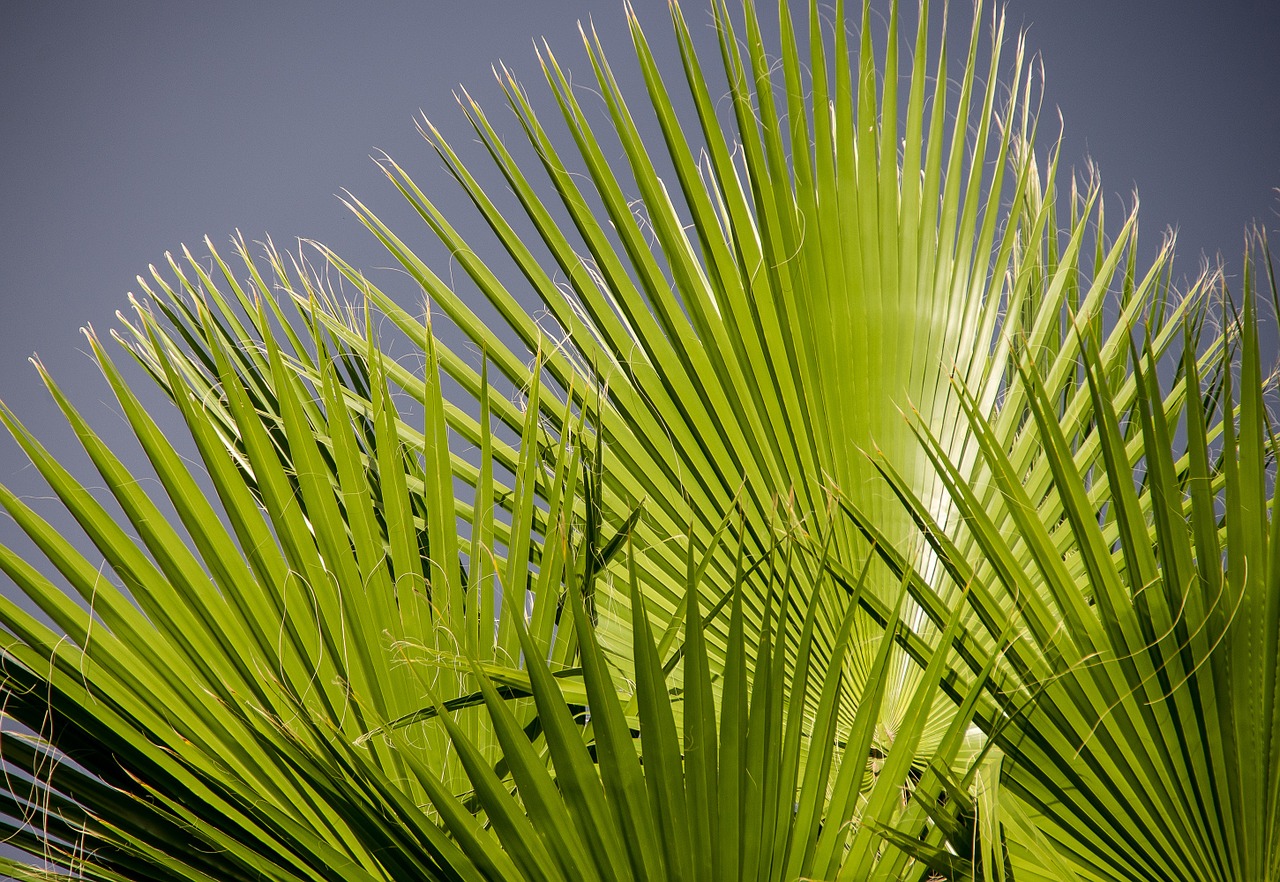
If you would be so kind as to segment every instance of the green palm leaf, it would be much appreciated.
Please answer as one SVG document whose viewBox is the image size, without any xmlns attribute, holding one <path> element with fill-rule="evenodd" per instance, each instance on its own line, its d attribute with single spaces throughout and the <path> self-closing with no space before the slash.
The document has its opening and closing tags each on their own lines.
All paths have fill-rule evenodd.
<svg viewBox="0 0 1280 882">
<path fill-rule="evenodd" d="M 92 334 L 89 341 L 162 491 L 154 498 L 45 377 L 111 499 L 99 498 L 55 461 L 7 410 L 0 415 L 95 548 L 102 567 L 6 490 L 0 502 L 49 561 L 49 574 L 1 548 L 0 567 L 53 628 L 8 599 L 0 603 L 6 700 L 0 825 L 18 847 L 90 878 L 761 878 L 965 878 L 1069 872 L 1127 878 L 1251 878 L 1273 872 L 1275 616 L 1265 482 L 1271 465 L 1251 275 L 1239 324 L 1240 373 L 1233 375 L 1230 334 L 1209 334 L 1204 281 L 1179 294 L 1168 285 L 1170 247 L 1140 272 L 1135 212 L 1110 237 L 1095 179 L 1060 189 L 1056 152 L 1036 157 L 1036 94 L 1019 46 L 1006 64 L 999 16 L 984 49 L 979 14 L 956 72 L 946 40 L 932 61 L 927 2 L 905 64 L 896 2 L 883 48 L 872 43 L 872 6 L 835 10 L 833 40 L 810 3 L 806 36 L 781 2 L 779 66 L 751 2 L 739 13 L 713 2 L 723 77 L 709 76 L 678 5 L 671 14 L 684 71 L 662 72 L 634 15 L 627 19 L 646 94 L 625 97 L 596 35 L 582 33 L 603 124 L 549 46 L 539 52 L 556 126 L 504 67 L 498 79 L 533 160 L 525 162 L 468 93 L 459 101 L 497 177 L 492 183 L 429 122 L 422 131 L 493 235 L 488 245 L 466 239 L 401 165 L 383 160 L 386 175 L 467 277 L 455 286 L 355 196 L 346 200 L 428 305 L 409 308 L 329 249 L 256 259 L 237 241 L 238 265 L 185 253 L 148 277 L 119 337 L 178 407 L 205 473 L 195 475 Z M 1170 394 L 1161 394 L 1158 370 L 1182 352 Z M 418 369 L 389 356 L 405 343 L 422 360 Z"/>
<path fill-rule="evenodd" d="M 1117 395 L 1100 349 L 1086 340 L 1081 361 L 1096 420 L 1071 445 L 1035 368 L 1020 362 L 1044 468 L 1051 474 L 1037 495 L 1014 467 L 1008 450 L 967 396 L 964 401 L 981 449 L 977 479 L 996 488 L 995 501 L 974 496 L 931 435 L 927 438 L 962 517 L 948 529 L 933 523 L 896 474 L 892 477 L 952 573 L 982 585 L 1025 634 L 1019 654 L 992 678 L 1013 696 L 1027 695 L 1026 703 L 990 722 L 995 744 L 1003 755 L 1001 795 L 989 810 L 1009 835 L 1015 867 L 1038 862 L 1049 842 L 1061 868 L 1053 878 L 1267 879 L 1276 873 L 1274 757 L 1277 600 L 1271 565 L 1272 525 L 1265 482 L 1274 465 L 1275 443 L 1265 412 L 1256 315 L 1257 273 L 1251 265 L 1238 322 L 1239 359 L 1225 371 L 1220 389 L 1201 386 L 1203 351 L 1188 324 L 1172 395 L 1162 392 L 1150 336 L 1134 350 L 1133 395 Z M 1035 569 L 1017 567 L 1020 545 Z M 996 530 L 1002 517 L 1013 527 Z"/>
</svg>

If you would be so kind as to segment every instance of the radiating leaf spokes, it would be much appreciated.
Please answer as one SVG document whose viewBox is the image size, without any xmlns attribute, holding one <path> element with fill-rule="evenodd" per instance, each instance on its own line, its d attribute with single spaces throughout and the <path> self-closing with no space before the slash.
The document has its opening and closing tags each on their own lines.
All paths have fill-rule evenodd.
<svg viewBox="0 0 1280 882">
<path fill-rule="evenodd" d="M 0 548 L 0 567 L 58 629 L 1 602 L 8 715 L 45 737 L 0 736 L 16 784 L 0 791 L 0 814 L 46 820 L 45 836 L 0 820 L 21 846 L 95 878 L 742 878 L 955 876 L 1076 867 L 1095 876 L 1246 879 L 1274 871 L 1276 572 L 1265 482 L 1273 465 L 1251 293 L 1234 340 L 1207 325 L 1202 286 L 1173 291 L 1168 248 L 1140 267 L 1136 211 L 1109 229 L 1097 180 L 1060 187 L 1057 152 L 1036 154 L 1036 99 L 1020 47 L 1002 62 L 1003 19 L 994 17 L 989 52 L 976 14 L 959 69 L 930 52 L 932 17 L 923 3 L 908 63 L 895 3 L 883 51 L 873 41 L 871 3 L 837 8 L 831 37 L 810 2 L 807 35 L 780 3 L 778 65 L 755 7 L 712 3 L 717 58 L 701 57 L 682 10 L 671 6 L 681 72 L 664 72 L 634 13 L 627 19 L 642 82 L 626 88 L 593 31 L 583 34 L 592 92 L 548 46 L 538 53 L 551 113 L 503 67 L 499 83 L 529 151 L 517 150 L 466 91 L 460 101 L 483 155 L 479 163 L 428 122 L 423 131 L 493 237 L 474 242 L 400 164 L 381 167 L 485 303 L 477 303 L 354 195 L 345 201 L 415 287 L 408 306 L 327 247 L 314 259 L 237 248 L 243 267 L 186 253 L 149 277 L 121 337 L 176 404 L 208 477 L 196 478 L 92 335 L 89 342 L 179 521 L 170 525 L 132 472 L 49 383 L 117 508 L 105 507 L 7 412 L 0 415 L 105 561 L 101 568 L 6 490 L 0 502 L 48 559 L 60 582 Z M 378 327 L 410 344 L 415 362 L 402 365 Z M 1165 394 L 1161 369 L 1182 344 L 1184 358 Z"/>
<path fill-rule="evenodd" d="M 1156 327 L 1132 345 L 1131 372 L 1121 378 L 1133 393 L 1121 394 L 1109 375 L 1105 351 L 1076 326 L 1084 341 L 1079 358 L 1094 416 L 1075 445 L 1037 366 L 1019 360 L 1033 434 L 1043 445 L 1043 485 L 1013 466 L 1015 451 L 966 397 L 966 411 L 981 449 L 974 477 L 997 491 L 985 499 L 974 493 L 927 430 L 921 429 L 962 517 L 955 525 L 935 525 L 899 476 L 885 470 L 952 574 L 983 587 L 968 595 L 987 631 L 1014 626 L 1025 635 L 990 678 L 1000 689 L 1032 699 L 994 721 L 989 730 L 1003 754 L 1002 797 L 990 810 L 1005 827 L 1015 867 L 1043 852 L 1047 842 L 1086 878 L 1269 879 L 1276 869 L 1275 704 L 1277 610 L 1272 509 L 1275 441 L 1264 406 L 1269 383 L 1262 375 L 1257 316 L 1257 264 L 1271 265 L 1262 245 L 1245 277 L 1242 308 L 1235 320 L 1239 356 L 1225 360 L 1220 337 L 1200 344 L 1194 315 L 1179 320 L 1186 333 L 1172 392 L 1163 392 L 1155 341 L 1173 328 Z M 1201 383 L 1205 367 L 1222 373 L 1220 389 Z M 1091 486 L 1083 477 L 1090 468 L 1099 474 Z"/>
</svg>

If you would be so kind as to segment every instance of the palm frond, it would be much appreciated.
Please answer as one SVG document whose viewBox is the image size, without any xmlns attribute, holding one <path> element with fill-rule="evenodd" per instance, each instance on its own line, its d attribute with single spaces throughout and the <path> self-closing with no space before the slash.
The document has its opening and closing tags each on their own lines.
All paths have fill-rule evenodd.
<svg viewBox="0 0 1280 882">
<path fill-rule="evenodd" d="M 595 32 L 581 33 L 599 107 L 546 44 L 539 52 L 550 114 L 502 67 L 498 80 L 526 145 L 511 145 L 468 92 L 459 101 L 484 154 L 479 164 L 425 119 L 421 131 L 493 236 L 472 242 L 403 167 L 386 158 L 381 168 L 466 278 L 450 281 L 356 196 L 346 202 L 413 284 L 411 307 L 324 245 L 287 257 L 268 243 L 258 259 L 237 239 L 237 263 L 184 253 L 147 277 L 118 338 L 178 407 L 204 472 L 193 471 L 92 333 L 89 343 L 159 483 L 155 498 L 45 377 L 111 499 L 73 476 L 5 409 L 3 419 L 102 559 L 101 567 L 6 489 L 0 502 L 48 560 L 48 572 L 1 548 L 0 567 L 49 624 L 0 598 L 5 694 L 0 827 L 17 847 L 51 862 L 36 878 L 506 879 L 1035 877 L 1245 879 L 1274 874 L 1276 615 L 1267 481 L 1275 468 L 1256 330 L 1257 277 L 1249 274 L 1236 331 L 1213 331 L 1208 277 L 1179 292 L 1170 283 L 1171 242 L 1140 269 L 1136 208 L 1113 233 L 1095 178 L 1060 183 L 1057 152 L 1036 153 L 1038 89 L 1019 43 L 1006 61 L 1003 17 L 976 15 L 956 71 L 945 36 L 932 58 L 929 3 L 908 35 L 893 2 L 885 44 L 873 40 L 871 3 L 836 8 L 830 31 L 811 2 L 806 35 L 780 2 L 778 47 L 766 46 L 756 8 L 712 2 L 720 59 L 701 59 L 680 6 L 670 7 L 683 76 L 662 71 L 634 13 L 627 18 L 645 94 L 626 96 Z M 407 344 L 417 364 L 390 357 Z"/>
<path fill-rule="evenodd" d="M 1276 872 L 1274 760 L 1277 605 L 1271 546 L 1275 442 L 1265 408 L 1257 325 L 1258 265 L 1271 266 L 1261 242 L 1244 280 L 1242 309 L 1234 325 L 1240 356 L 1227 365 L 1220 389 L 1202 385 L 1204 351 L 1187 320 L 1172 393 L 1163 392 L 1151 331 L 1126 341 L 1132 348 L 1132 395 L 1117 394 L 1100 348 L 1086 339 L 1081 360 L 1095 419 L 1072 443 L 1034 366 L 1019 362 L 1047 479 L 1032 485 L 971 399 L 963 399 L 980 448 L 979 468 L 963 479 L 935 439 L 922 429 L 961 516 L 947 528 L 930 521 L 924 504 L 908 499 L 937 553 L 955 577 L 980 586 L 997 620 L 1022 632 L 1019 648 L 993 676 L 1012 701 L 988 730 L 1003 758 L 999 807 L 1019 865 L 1037 861 L 1047 842 L 1085 878 L 1267 879 Z M 995 489 L 994 498 L 980 498 L 970 490 L 974 479 Z M 906 500 L 906 481 L 892 476 Z"/>
</svg>

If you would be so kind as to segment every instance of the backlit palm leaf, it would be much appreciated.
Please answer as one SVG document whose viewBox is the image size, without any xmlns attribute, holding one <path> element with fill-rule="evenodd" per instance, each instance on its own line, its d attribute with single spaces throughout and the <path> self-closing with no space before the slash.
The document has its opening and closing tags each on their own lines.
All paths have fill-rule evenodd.
<svg viewBox="0 0 1280 882">
<path fill-rule="evenodd" d="M 961 517 L 947 529 L 931 523 L 923 504 L 909 502 L 954 578 L 973 586 L 972 597 L 989 596 L 1024 636 L 992 678 L 1009 694 L 1011 711 L 990 722 L 1003 758 L 1002 794 L 989 809 L 1008 835 L 1017 875 L 1047 871 L 1037 850 L 1052 842 L 1060 867 L 1048 879 L 1272 879 L 1277 873 L 1276 679 L 1280 597 L 1275 581 L 1272 509 L 1275 441 L 1266 413 L 1257 328 L 1257 265 L 1244 278 L 1243 312 L 1234 326 L 1239 357 L 1217 384 L 1204 385 L 1201 342 L 1188 330 L 1172 392 L 1164 393 L 1149 340 L 1132 341 L 1139 362 L 1126 395 L 1109 379 L 1099 349 L 1088 343 L 1081 359 L 1096 421 L 1075 431 L 1060 420 L 1033 367 L 1022 363 L 1043 478 L 1029 480 L 971 402 L 965 404 L 980 447 L 979 465 L 964 483 L 933 439 L 928 440 Z M 988 483 L 996 495 L 980 500 L 969 487 Z M 906 500 L 906 481 L 892 477 Z"/>
<path fill-rule="evenodd" d="M 868 6 L 862 9 L 861 45 L 851 58 L 843 9 L 837 11 L 834 47 L 823 40 L 815 6 L 805 51 L 782 4 L 782 78 L 767 59 L 753 8 L 747 6 L 742 46 L 725 7 L 715 7 L 732 119 L 719 117 L 704 73 L 678 6 L 672 11 L 700 136 L 688 136 L 637 23 L 631 29 L 662 143 L 646 141 L 595 40 L 583 36 L 613 126 L 594 131 L 555 56 L 545 49 L 542 66 L 579 156 L 564 154 L 521 87 L 504 72 L 502 86 L 541 167 L 541 175 L 517 162 L 479 106 L 464 95 L 463 106 L 536 235 L 521 240 L 504 208 L 433 126 L 424 130 L 523 276 L 516 285 L 483 261 L 484 247 L 464 240 L 400 166 L 387 159 L 386 171 L 508 327 L 490 325 L 361 201 L 351 206 L 443 313 L 488 359 L 503 383 L 522 390 L 535 381 L 528 364 L 542 352 L 539 407 L 519 411 L 493 385 L 482 389 L 478 365 L 459 348 L 435 343 L 439 364 L 458 392 L 444 414 L 457 435 L 476 444 L 478 399 L 512 432 L 525 436 L 533 413 L 556 435 L 567 404 L 590 415 L 610 465 L 603 475 L 603 518 L 620 524 L 643 499 L 641 577 L 660 624 L 680 615 L 683 558 L 671 541 L 687 532 L 709 561 L 702 587 L 710 599 L 725 596 L 732 572 L 729 554 L 710 540 L 732 506 L 741 500 L 753 555 L 764 555 L 776 543 L 775 500 L 794 497 L 793 518 L 810 530 L 826 530 L 827 495 L 834 491 L 876 524 L 881 544 L 898 547 L 913 537 L 910 520 L 881 485 L 866 452 L 883 449 L 939 522 L 947 522 L 950 503 L 901 414 L 913 408 L 963 470 L 974 449 L 951 382 L 957 378 L 986 414 L 1010 401 L 996 430 L 1011 440 L 1020 428 L 1022 386 L 1010 357 L 1020 350 L 1036 353 L 1065 415 L 1087 425 L 1093 406 L 1074 370 L 1080 341 L 1060 324 L 1067 310 L 1107 340 L 1108 371 L 1123 376 L 1129 356 L 1115 332 L 1148 303 L 1165 300 L 1165 255 L 1142 276 L 1133 259 L 1137 220 L 1130 218 L 1112 242 L 1090 241 L 1090 223 L 1103 220 L 1095 186 L 1069 200 L 1070 222 L 1059 219 L 1054 162 L 1043 179 L 1033 157 L 1034 109 L 1020 56 L 1005 98 L 998 87 L 999 52 L 980 70 L 980 19 L 976 17 L 958 95 L 947 88 L 945 54 L 931 79 L 928 65 L 928 7 L 922 8 L 911 69 L 900 91 L 896 11 L 883 72 L 875 71 Z M 423 323 L 336 255 L 325 253 L 348 281 L 423 350 L 430 340 Z M 303 315 L 367 361 L 376 347 L 354 319 L 299 291 Z M 605 646 L 628 632 L 628 601 L 605 582 L 599 606 Z M 833 523 L 836 567 L 855 572 L 866 553 L 867 541 L 842 518 Z M 530 495 L 497 495 L 520 543 L 537 514 Z M 873 618 L 883 620 L 896 582 L 877 578 L 865 601 Z M 813 648 L 821 667 L 834 632 L 835 614 L 822 611 Z M 929 643 L 946 617 L 911 611 L 910 627 Z M 425 406 L 427 385 L 392 365 L 394 382 Z M 761 626 L 761 604 L 750 590 L 744 612 L 750 634 Z M 467 484 L 478 481 L 478 466 L 454 455 L 453 470 Z M 606 142 L 619 144 L 628 161 L 616 170 L 604 161 Z M 723 654 L 724 625 L 714 624 L 709 637 L 713 659 Z M 1113 294 L 1123 297 L 1119 319 L 1103 322 Z M 531 294 L 548 313 L 541 326 L 529 315 Z M 920 669 L 904 661 L 898 668 L 904 689 Z M 250 358 L 243 366 L 266 389 L 271 382 Z M 515 451 L 494 448 L 499 461 L 511 469 Z M 660 177 L 657 155 L 676 179 Z"/>
<path fill-rule="evenodd" d="M 1226 337 L 1194 333 L 1204 323 L 1200 287 L 1175 297 L 1168 284 L 1169 249 L 1139 269 L 1135 213 L 1109 238 L 1096 182 L 1059 191 L 1056 157 L 1035 156 L 1035 97 L 1020 49 L 1010 66 L 994 19 L 989 53 L 976 17 L 959 76 L 953 79 L 946 49 L 929 59 L 931 13 L 922 3 L 910 63 L 900 68 L 899 10 L 877 67 L 869 4 L 857 24 L 839 4 L 829 39 L 814 3 L 803 38 L 780 3 L 780 74 L 753 7 L 714 6 L 723 77 L 707 77 L 681 10 L 671 6 L 684 77 L 660 71 L 634 16 L 629 18 L 645 96 L 624 96 L 595 34 L 582 35 L 608 124 L 595 126 L 571 77 L 548 47 L 539 54 L 560 123 L 546 122 L 505 69 L 499 78 L 532 160 L 522 160 L 474 100 L 460 103 L 500 179 L 487 182 L 433 125 L 423 131 L 495 238 L 487 245 L 464 240 L 424 189 L 391 159 L 382 164 L 398 189 L 467 277 L 454 285 L 358 199 L 348 203 L 431 305 L 405 306 L 327 248 L 318 268 L 272 249 L 253 261 L 241 242 L 242 268 L 187 255 L 152 274 L 122 336 L 139 361 L 175 400 L 209 477 L 197 481 L 91 335 L 94 350 L 177 516 L 173 524 L 49 381 L 116 507 L 104 507 L 5 412 L 6 422 L 105 561 L 103 569 L 6 491 L 0 499 L 66 584 L 55 584 L 12 552 L 0 551 L 0 567 L 55 626 L 51 630 L 10 600 L 3 604 L 7 715 L 27 728 L 2 736 L 13 777 L 1 793 L 14 843 L 90 878 L 917 878 L 999 873 L 1009 863 L 1141 875 L 1270 869 L 1269 819 L 1236 832 L 1224 819 L 1165 856 L 1178 831 L 1213 817 L 1202 796 L 1231 769 L 1228 747 L 1196 766 L 1190 736 L 1162 737 L 1144 765 L 1157 698 L 1184 713 L 1211 670 L 1215 695 L 1234 707 L 1233 688 L 1218 681 L 1274 657 L 1269 600 L 1253 623 L 1271 657 L 1231 641 L 1222 599 L 1257 596 L 1244 588 L 1268 538 L 1262 497 L 1264 427 L 1248 307 L 1240 428 L 1199 406 L 1224 399 Z M 1125 776 L 1127 763 L 1148 778 L 1084 783 L 1074 754 L 1100 738 L 1095 769 Z M 1167 397 L 1154 385 L 1157 364 L 1193 330 L 1182 373 Z M 1238 724 L 1246 756 L 1268 752 L 1266 703 Z M 1269 764 L 1242 790 L 1233 817 L 1263 805 L 1270 812 Z M 1192 574 L 1223 590 L 1185 608 L 1180 593 Z M 1178 462 L 1165 455 L 1178 419 L 1187 419 L 1191 450 Z M 1170 796 L 1166 808 L 1125 809 L 1145 787 Z M 1226 548 L 1226 576 L 1215 581 L 1203 549 Z M 1090 851 L 1092 831 L 1115 818 L 1133 819 Z M 396 336 L 408 341 L 422 368 L 389 356 Z M 1179 575 L 1149 613 L 1154 574 Z M 1189 477 L 1191 540 L 1177 531 Z M 1214 518 L 1218 495 L 1229 514 L 1224 533 Z M 1208 450 L 1241 450 L 1211 465 Z"/>
</svg>

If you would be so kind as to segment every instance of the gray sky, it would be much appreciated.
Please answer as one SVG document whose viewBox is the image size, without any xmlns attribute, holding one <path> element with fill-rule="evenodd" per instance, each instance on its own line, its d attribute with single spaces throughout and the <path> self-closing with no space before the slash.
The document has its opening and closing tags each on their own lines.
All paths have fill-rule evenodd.
<svg viewBox="0 0 1280 882">
<path fill-rule="evenodd" d="M 465 83 L 513 138 L 519 136 L 488 71 L 492 61 L 504 58 L 543 97 L 530 38 L 545 34 L 569 65 L 588 77 L 574 22 L 591 15 L 638 101 L 620 0 L 489 1 L 356 4 L 318 2 L 7 2 L 0 10 L 0 395 L 69 463 L 82 463 L 26 359 L 35 350 L 111 441 L 124 437 L 76 329 L 87 322 L 105 332 L 139 272 L 184 241 L 196 249 L 205 233 L 221 246 L 237 227 L 251 240 L 269 233 L 284 247 L 300 236 L 321 239 L 366 267 L 387 263 L 334 195 L 346 187 L 405 226 L 398 199 L 367 156 L 383 148 L 425 181 L 440 185 L 443 205 L 465 210 L 411 121 L 420 108 L 462 142 L 467 128 L 450 95 L 456 83 Z M 1143 227 L 1152 245 L 1166 225 L 1180 228 L 1181 268 L 1190 273 L 1200 255 L 1221 252 L 1238 269 L 1243 230 L 1254 218 L 1276 229 L 1280 175 L 1280 25 L 1268 2 L 1120 2 L 1116 0 L 1008 0 L 1011 27 L 1030 26 L 1029 48 L 1043 55 L 1047 76 L 1045 133 L 1056 134 L 1053 108 L 1060 108 L 1066 125 L 1064 162 L 1081 167 L 1088 154 L 1100 165 L 1107 195 L 1127 201 L 1136 185 L 1141 194 Z M 0 480 L 23 494 L 43 493 L 15 444 L 0 437 Z M 664 2 L 636 0 L 641 19 L 678 77 Z M 702 0 L 686 0 L 686 13 L 695 27 L 709 22 Z M 0 541 L 12 541 L 12 524 L 3 523 Z"/>
</svg>

